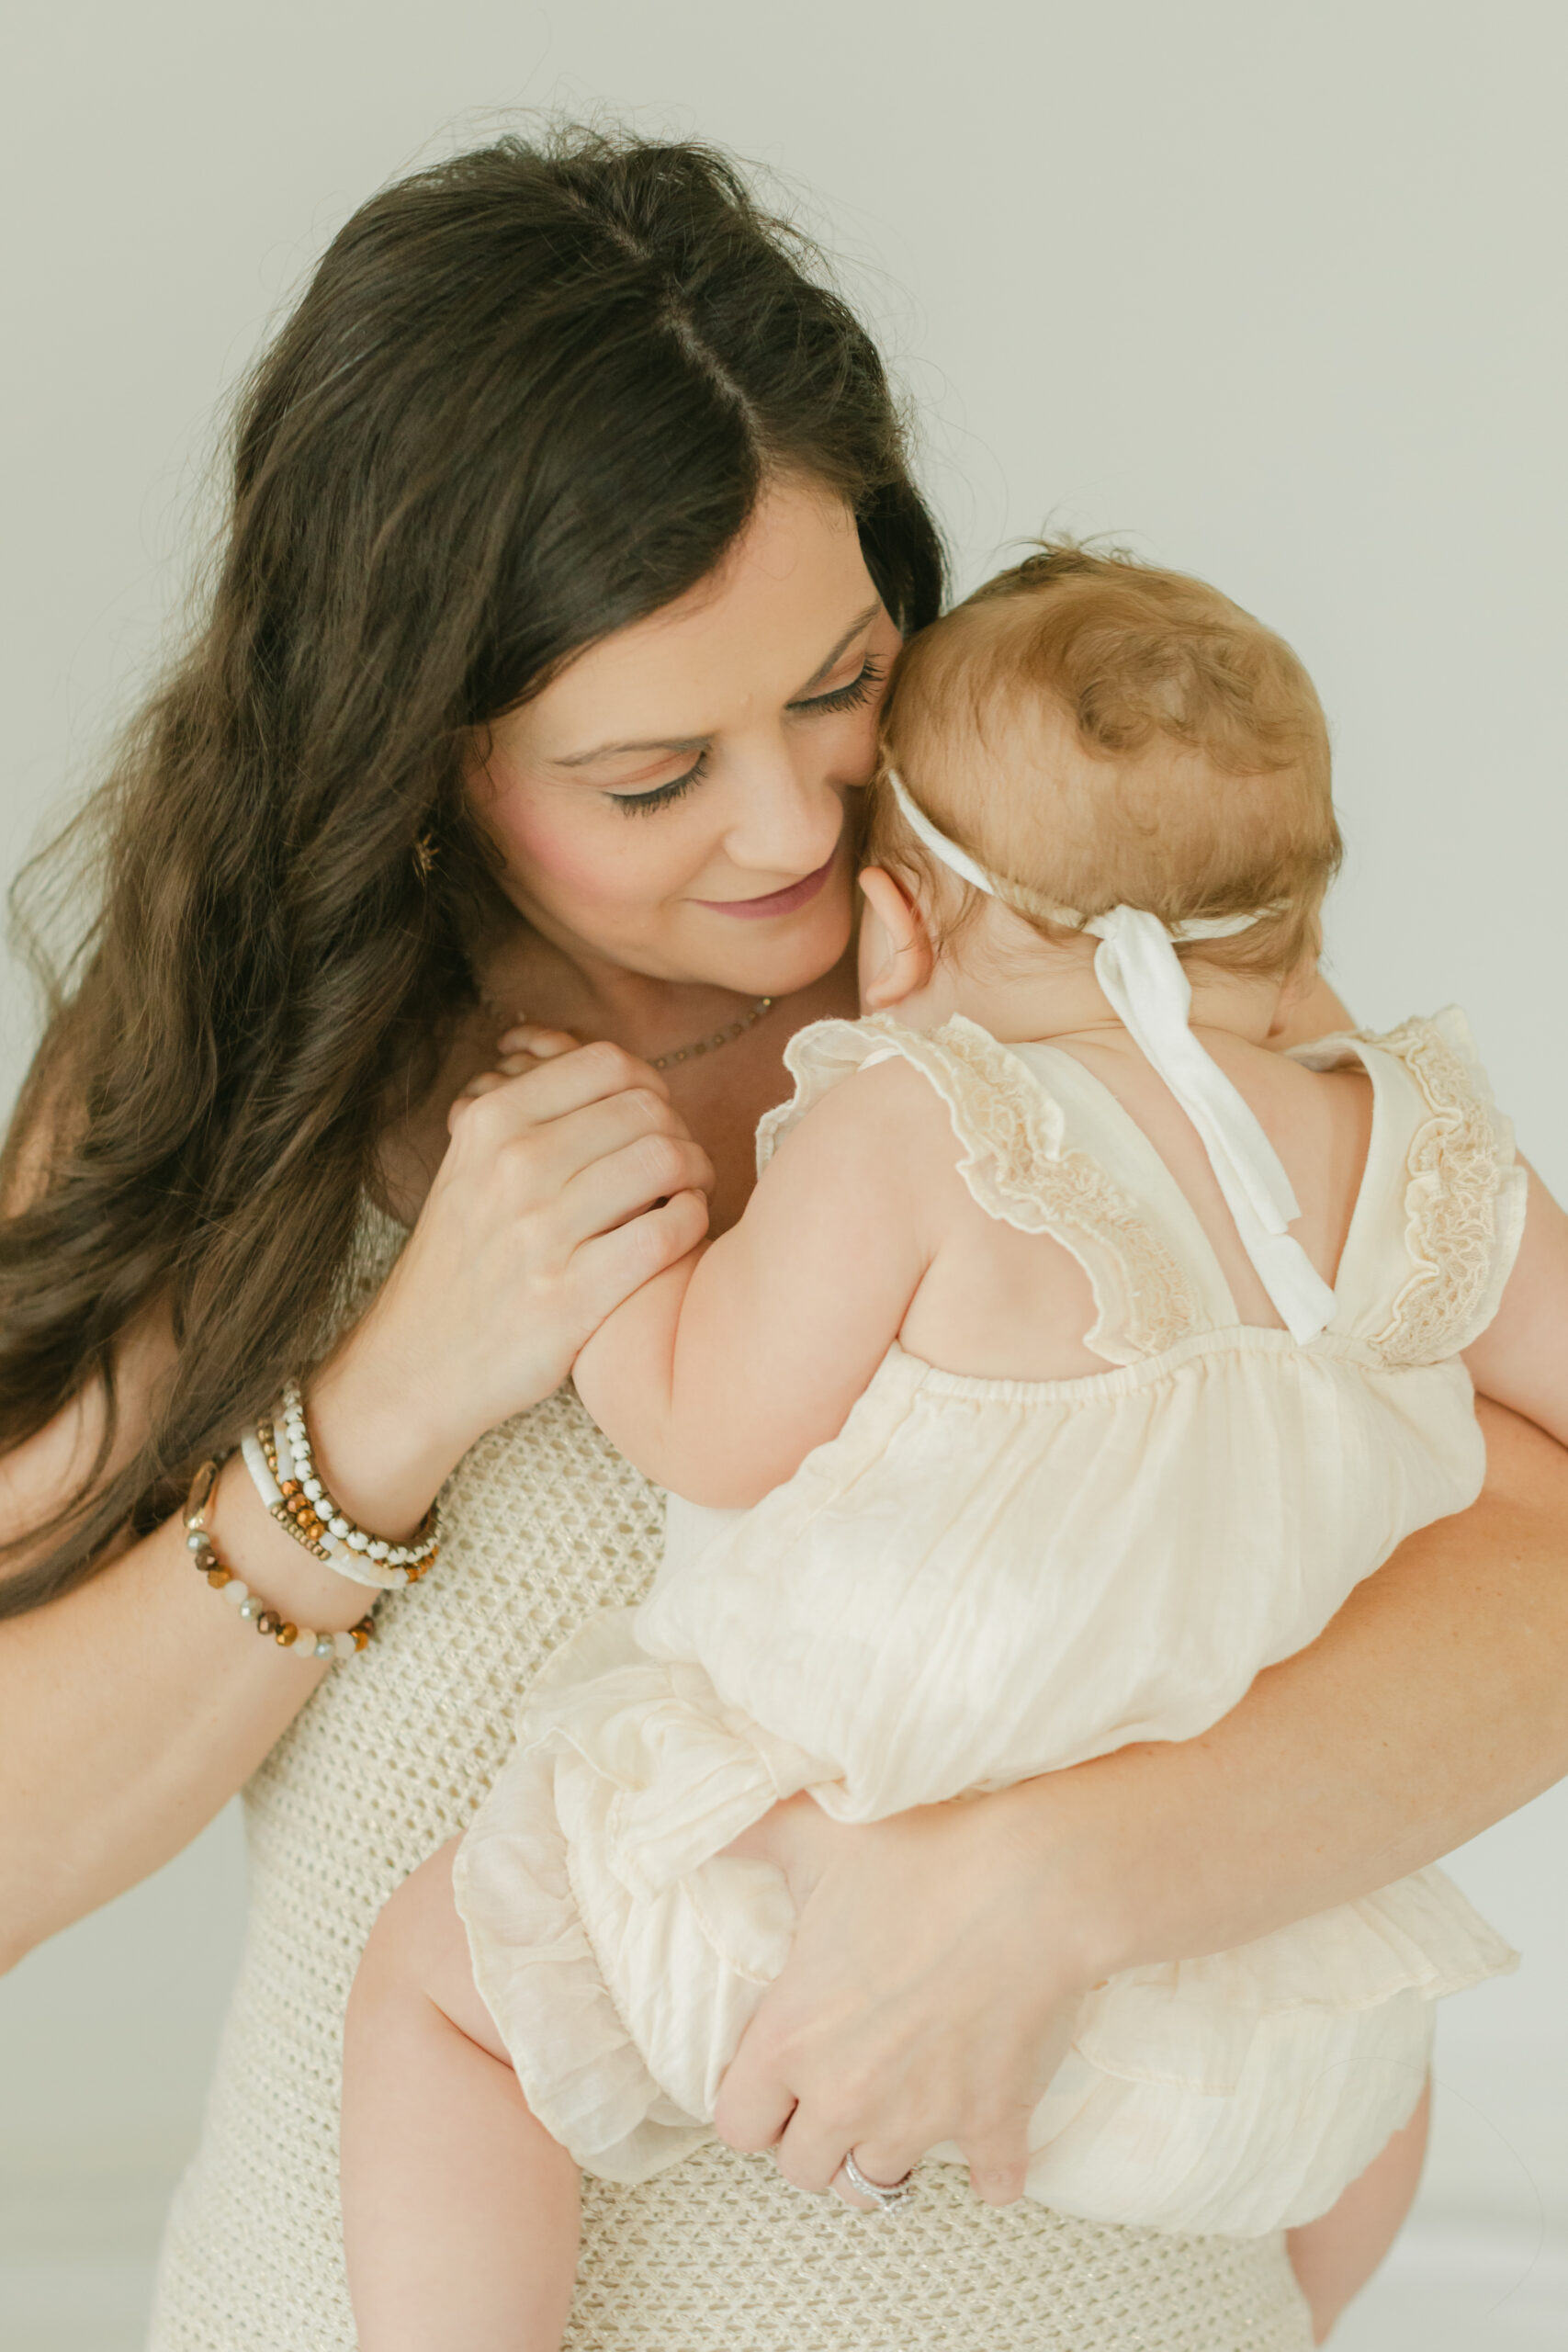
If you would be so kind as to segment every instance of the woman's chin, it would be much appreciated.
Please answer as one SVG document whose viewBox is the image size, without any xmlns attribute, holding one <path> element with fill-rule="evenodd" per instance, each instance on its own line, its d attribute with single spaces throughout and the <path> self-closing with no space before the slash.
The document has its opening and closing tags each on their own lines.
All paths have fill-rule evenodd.
<svg viewBox="0 0 1568 2352">
<path fill-rule="evenodd" d="M 699 933 L 686 933 L 683 977 L 692 984 L 724 988 L 742 996 L 784 998 L 809 989 L 840 966 L 850 951 L 853 936 L 853 909 L 848 889 L 839 888 L 794 916 L 764 922 L 710 914 Z"/>
</svg>

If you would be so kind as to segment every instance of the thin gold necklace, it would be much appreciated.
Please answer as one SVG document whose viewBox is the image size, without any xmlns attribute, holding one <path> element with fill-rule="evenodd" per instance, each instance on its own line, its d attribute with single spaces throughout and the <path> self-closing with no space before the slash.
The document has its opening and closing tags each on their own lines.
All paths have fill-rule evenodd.
<svg viewBox="0 0 1568 2352">
<path fill-rule="evenodd" d="M 757 1000 L 747 1015 L 709 1036 L 682 1048 L 651 1058 L 649 1066 L 658 1071 L 717 1050 L 748 1032 L 765 1015 L 775 1001 L 770 995 Z"/>
<path fill-rule="evenodd" d="M 650 1058 L 648 1066 L 659 1071 L 718 1050 L 749 1032 L 773 1006 L 775 1000 L 769 994 L 757 999 L 746 1015 L 716 1032 L 688 1046 Z M 484 1008 L 498 1019 L 512 1019 L 502 1007 L 487 998 L 480 998 Z"/>
</svg>

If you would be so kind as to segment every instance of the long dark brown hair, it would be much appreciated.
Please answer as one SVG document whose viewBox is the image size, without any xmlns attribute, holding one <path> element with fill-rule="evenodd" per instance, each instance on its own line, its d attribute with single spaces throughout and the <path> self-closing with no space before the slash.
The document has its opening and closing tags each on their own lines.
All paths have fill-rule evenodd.
<svg viewBox="0 0 1568 2352">
<path fill-rule="evenodd" d="M 576 650 L 670 603 L 710 572 L 742 528 L 770 472 L 803 470 L 851 501 L 875 586 L 906 630 L 934 616 L 942 593 L 939 537 L 910 478 L 898 413 L 874 345 L 795 232 L 762 212 L 730 163 L 705 147 L 568 131 L 502 141 L 394 184 L 349 220 L 242 392 L 233 439 L 233 516 L 196 640 L 130 729 L 114 772 L 44 868 L 87 848 L 99 902 L 85 942 L 52 984 L 49 1016 L 0 1167 L 14 1212 L 0 1224 L 0 1452 L 17 1446 L 96 1383 L 109 1400 L 101 1453 L 36 1555 L 0 1586 L 0 1614 L 17 1614 L 81 1583 L 118 1532 L 156 1523 L 191 1467 L 257 1413 L 315 1338 L 351 1247 L 389 1104 L 419 1098 L 474 989 L 471 952 L 495 888 L 461 793 L 465 733 L 536 694 Z M 171 1317 L 179 1352 L 136 1458 L 110 1476 L 116 1352 L 152 1307 Z M 427 876 L 414 845 L 429 835 L 440 851 Z"/>
</svg>

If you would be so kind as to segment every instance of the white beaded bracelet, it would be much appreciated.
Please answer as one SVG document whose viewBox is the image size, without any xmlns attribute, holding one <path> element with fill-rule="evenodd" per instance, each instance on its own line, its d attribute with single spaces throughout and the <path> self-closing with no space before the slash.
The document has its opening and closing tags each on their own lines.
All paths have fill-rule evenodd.
<svg viewBox="0 0 1568 2352">
<path fill-rule="evenodd" d="M 281 1421 L 275 1430 L 279 1482 L 288 1501 L 290 1473 L 299 1485 L 301 1499 L 320 1527 L 322 1540 L 330 1536 L 353 1553 L 392 1568 L 405 1567 L 415 1579 L 433 1562 L 440 1550 L 440 1513 L 438 1501 L 433 1504 L 413 1538 L 402 1544 L 375 1536 L 355 1525 L 328 1494 L 315 1466 L 299 1383 L 291 1378 L 284 1386 Z"/>
<path fill-rule="evenodd" d="M 294 1494 L 285 1495 L 284 1486 L 269 1463 L 262 1442 L 265 1423 L 257 1431 L 247 1433 L 242 1441 L 242 1453 L 258 1496 L 271 1515 L 299 1542 L 335 1573 L 355 1583 L 377 1590 L 399 1589 L 410 1583 L 408 1569 L 351 1548 L 328 1523 L 301 1521 L 289 1506 Z M 290 1466 L 285 1473 L 292 1489 L 301 1487 Z M 276 1457 L 280 1470 L 285 1469 L 281 1445 Z"/>
</svg>

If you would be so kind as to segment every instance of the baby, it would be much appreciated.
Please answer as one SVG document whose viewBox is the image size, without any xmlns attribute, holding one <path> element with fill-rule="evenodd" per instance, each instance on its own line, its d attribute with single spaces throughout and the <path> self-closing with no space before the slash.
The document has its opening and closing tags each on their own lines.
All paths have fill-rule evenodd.
<svg viewBox="0 0 1568 2352">
<path fill-rule="evenodd" d="M 666 1558 L 649 1600 L 587 1624 L 525 1697 L 513 1755 L 457 1853 L 449 1897 L 437 1856 L 378 1926 L 349 2018 L 344 2207 L 362 2352 L 558 2344 L 572 2292 L 578 2166 L 635 2183 L 708 2138 L 718 2083 L 794 1930 L 782 1874 L 724 1849 L 780 1799 L 804 1790 L 837 1819 L 860 1822 L 1057 1770 L 1135 1741 L 1190 1739 L 1234 1706 L 1260 1669 L 1304 1646 L 1409 1532 L 1474 1499 L 1484 1468 L 1465 1358 L 1496 1314 L 1522 1234 L 1527 1183 L 1456 1013 L 1285 1055 L 1273 1043 L 1316 965 L 1321 902 L 1339 855 L 1324 718 L 1308 678 L 1282 641 L 1198 581 L 1063 547 L 1010 570 L 913 642 L 894 674 L 872 805 L 859 1021 L 818 1023 L 788 1046 L 795 1097 L 761 1125 L 759 1188 L 738 1227 L 628 1299 L 581 1353 L 574 1376 L 586 1406 L 629 1460 L 671 1491 Z M 1512 1967 L 1515 1956 L 1437 1870 L 1234 1951 L 1117 1975 L 1084 1999 L 1069 2053 L 1032 2117 L 1027 2194 L 1069 2214 L 1190 2233 L 1263 2233 L 1325 2216 L 1310 2254 L 1314 2309 L 1342 2301 L 1369 2231 L 1351 2186 L 1404 2130 L 1394 2204 L 1413 2193 L 1435 1998 Z M 1543 1356 L 1506 1366 L 1508 1395 L 1568 1442 L 1568 1415 Z M 430 2256 L 389 2296 L 378 2251 L 414 2229 Z M 392 2078 L 417 2145 L 382 2129 L 378 2085 Z"/>
</svg>

